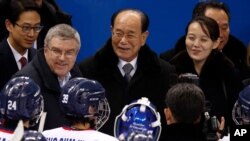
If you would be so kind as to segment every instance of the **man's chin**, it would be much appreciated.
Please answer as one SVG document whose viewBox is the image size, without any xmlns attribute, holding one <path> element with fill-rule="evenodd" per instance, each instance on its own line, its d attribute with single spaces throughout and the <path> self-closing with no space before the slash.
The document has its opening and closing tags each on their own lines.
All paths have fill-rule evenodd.
<svg viewBox="0 0 250 141">
<path fill-rule="evenodd" d="M 223 47 L 218 47 L 217 49 L 220 51 L 222 51 Z"/>
<path fill-rule="evenodd" d="M 28 45 L 24 46 L 24 48 L 29 49 L 33 47 L 33 45 Z"/>
<path fill-rule="evenodd" d="M 217 47 L 218 48 L 216 49 L 221 51 L 224 47 L 224 46 L 225 45 L 221 44 Z"/>
<path fill-rule="evenodd" d="M 56 72 L 56 73 L 59 78 L 63 78 L 68 74 L 64 72 L 62 72 L 64 73 L 60 72 Z"/>
</svg>

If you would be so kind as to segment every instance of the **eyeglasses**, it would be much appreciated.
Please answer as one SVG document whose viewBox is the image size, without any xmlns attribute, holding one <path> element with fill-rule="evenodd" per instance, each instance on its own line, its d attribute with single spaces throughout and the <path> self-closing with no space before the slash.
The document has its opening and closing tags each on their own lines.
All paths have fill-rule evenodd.
<svg viewBox="0 0 250 141">
<path fill-rule="evenodd" d="M 59 56 L 63 55 L 68 58 L 70 58 L 75 57 L 76 53 L 76 50 L 74 49 L 69 50 L 65 51 L 63 51 L 57 48 L 51 47 L 53 48 L 49 47 L 46 47 L 57 57 L 61 57 Z"/>
<path fill-rule="evenodd" d="M 32 29 L 37 33 L 38 33 L 42 30 L 43 26 L 39 25 L 33 27 L 28 25 L 20 25 L 16 23 L 14 24 L 21 28 L 23 32 L 27 33 L 31 31 Z"/>
<path fill-rule="evenodd" d="M 123 32 L 115 31 L 114 33 L 113 31 L 113 36 L 117 38 L 118 39 L 122 39 L 124 37 L 129 40 L 135 39 L 138 38 L 138 35 L 134 33 L 132 33 L 124 34 Z"/>
</svg>

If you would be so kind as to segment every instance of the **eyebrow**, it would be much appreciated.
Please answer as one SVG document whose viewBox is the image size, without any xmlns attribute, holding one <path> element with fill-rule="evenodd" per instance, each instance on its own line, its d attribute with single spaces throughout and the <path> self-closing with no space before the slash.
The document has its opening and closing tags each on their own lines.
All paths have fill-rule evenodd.
<svg viewBox="0 0 250 141">
<path fill-rule="evenodd" d="M 42 24 L 40 22 L 38 23 L 33 24 L 29 23 L 25 23 L 25 22 L 20 25 L 28 25 L 32 26 L 35 25 L 33 26 L 40 25 Z"/>
<path fill-rule="evenodd" d="M 60 47 L 53 46 L 49 47 L 52 49 L 56 49 L 61 50 Z M 67 50 L 65 51 L 75 51 L 77 49 L 74 48 L 72 48 Z"/>
</svg>

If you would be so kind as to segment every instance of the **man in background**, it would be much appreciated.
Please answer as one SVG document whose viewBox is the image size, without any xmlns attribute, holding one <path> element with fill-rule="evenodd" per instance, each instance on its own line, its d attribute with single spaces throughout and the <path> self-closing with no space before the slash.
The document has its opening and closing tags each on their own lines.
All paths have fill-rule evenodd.
<svg viewBox="0 0 250 141">
<path fill-rule="evenodd" d="M 26 63 L 31 61 L 36 52 L 32 47 L 40 32 L 42 28 L 41 24 L 41 20 L 39 12 L 39 8 L 33 0 L 12 0 L 10 3 L 10 7 L 9 12 L 5 21 L 5 26 L 9 33 L 7 38 L 4 39 L 0 44 L 0 67 L 1 65 L 0 74 L 0 91 L 7 82 L 8 82 L 12 75 L 22 68 Z"/>
</svg>

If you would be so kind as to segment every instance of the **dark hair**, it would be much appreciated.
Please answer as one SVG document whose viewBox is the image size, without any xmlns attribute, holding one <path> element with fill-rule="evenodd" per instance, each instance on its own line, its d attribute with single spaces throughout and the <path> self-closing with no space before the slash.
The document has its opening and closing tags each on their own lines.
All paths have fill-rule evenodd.
<svg viewBox="0 0 250 141">
<path fill-rule="evenodd" d="M 210 8 L 224 10 L 227 15 L 230 21 L 230 11 L 228 7 L 225 3 L 216 1 L 213 0 L 213 1 L 204 2 L 200 2 L 196 4 L 193 10 L 192 14 L 192 18 L 194 18 L 200 16 L 205 16 L 205 14 L 206 10 Z"/>
<path fill-rule="evenodd" d="M 149 24 L 149 19 L 146 13 L 144 13 L 144 12 L 137 9 L 122 9 L 117 11 L 112 15 L 111 20 L 111 24 L 113 28 L 114 24 L 116 18 L 119 14 L 123 12 L 130 11 L 135 12 L 139 14 L 141 18 L 141 23 L 142 27 L 141 28 L 142 32 L 144 32 L 148 30 Z"/>
<path fill-rule="evenodd" d="M 68 115 L 64 116 L 66 117 L 66 120 L 67 118 L 69 122 L 69 126 L 71 126 L 75 124 L 81 123 L 82 124 L 89 124 L 91 129 L 95 129 L 95 125 L 96 125 L 94 117 L 93 119 L 91 119 L 87 117 L 78 117 L 71 115 L 73 116 Z"/>
<path fill-rule="evenodd" d="M 186 34 L 188 33 L 188 29 L 190 25 L 191 24 L 195 22 L 199 23 L 203 31 L 207 36 L 211 38 L 212 41 L 216 41 L 219 37 L 220 33 L 218 24 L 217 23 L 214 19 L 204 16 L 200 16 L 196 17 L 189 22 L 186 28 Z"/>
<path fill-rule="evenodd" d="M 205 97 L 203 92 L 199 87 L 194 84 L 188 83 L 179 83 L 170 88 L 166 95 L 165 102 L 167 107 L 170 108 L 171 111 L 175 120 L 180 123 L 194 123 L 201 115 L 204 110 L 205 102 Z"/>
<path fill-rule="evenodd" d="M 2 126 L 3 127 L 14 131 L 16 128 L 18 124 L 19 120 L 15 120 L 9 119 L 5 117 L 1 117 L 0 122 L 0 126 Z M 21 120 L 24 122 L 30 121 L 28 120 Z"/>
<path fill-rule="evenodd" d="M 19 20 L 20 16 L 23 12 L 30 11 L 36 11 L 40 16 L 39 8 L 37 4 L 32 0 L 11 0 L 9 7 L 9 13 L 7 15 L 7 19 L 9 19 L 12 24 L 14 24 Z"/>
</svg>

